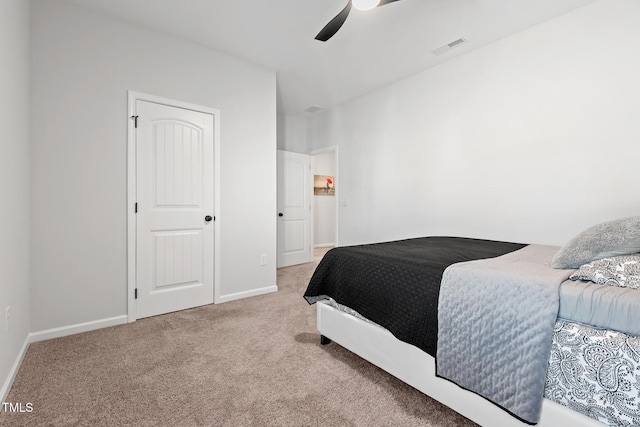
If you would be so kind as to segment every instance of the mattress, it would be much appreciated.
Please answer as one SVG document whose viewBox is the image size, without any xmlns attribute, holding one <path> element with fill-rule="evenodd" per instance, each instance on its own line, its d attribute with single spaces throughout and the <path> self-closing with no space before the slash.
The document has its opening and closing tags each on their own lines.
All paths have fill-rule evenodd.
<svg viewBox="0 0 640 427">
<path fill-rule="evenodd" d="M 491 258 L 520 249 L 526 245 L 514 243 L 455 237 L 424 237 L 391 242 L 335 248 L 326 253 L 313 275 L 303 297 L 311 304 L 331 297 L 338 303 L 352 308 L 363 316 L 388 330 L 399 339 L 415 346 L 435 357 L 437 342 L 438 299 L 441 279 L 445 268 L 454 263 L 473 260 Z"/>
<path fill-rule="evenodd" d="M 560 305 L 558 317 L 604 329 L 608 329 L 639 337 L 640 333 L 640 290 L 636 289 L 594 283 L 581 281 L 567 280 L 560 287 Z"/>
</svg>

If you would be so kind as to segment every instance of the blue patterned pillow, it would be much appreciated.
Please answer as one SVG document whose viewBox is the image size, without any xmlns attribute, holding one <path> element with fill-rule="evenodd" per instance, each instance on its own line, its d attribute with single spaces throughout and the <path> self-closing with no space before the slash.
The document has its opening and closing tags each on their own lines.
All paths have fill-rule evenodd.
<svg viewBox="0 0 640 427">
<path fill-rule="evenodd" d="M 573 280 L 580 280 L 589 281 L 600 284 L 612 285 L 622 287 L 628 287 L 636 289 L 640 289 L 640 254 L 626 255 L 601 259 L 584 265 L 569 277 Z"/>
</svg>

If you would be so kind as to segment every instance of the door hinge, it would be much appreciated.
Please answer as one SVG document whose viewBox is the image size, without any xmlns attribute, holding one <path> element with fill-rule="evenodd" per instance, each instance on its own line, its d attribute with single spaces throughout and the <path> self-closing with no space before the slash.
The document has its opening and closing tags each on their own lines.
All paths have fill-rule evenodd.
<svg viewBox="0 0 640 427">
<path fill-rule="evenodd" d="M 138 290 L 139 289 L 135 288 L 134 295 L 134 299 L 137 299 L 138 297 Z"/>
<path fill-rule="evenodd" d="M 137 115 L 132 116 L 131 117 L 134 121 L 134 128 L 137 128 L 138 122 L 138 118 L 139 116 Z"/>
<path fill-rule="evenodd" d="M 136 201 L 135 206 L 135 213 L 138 213 L 138 204 Z"/>
</svg>

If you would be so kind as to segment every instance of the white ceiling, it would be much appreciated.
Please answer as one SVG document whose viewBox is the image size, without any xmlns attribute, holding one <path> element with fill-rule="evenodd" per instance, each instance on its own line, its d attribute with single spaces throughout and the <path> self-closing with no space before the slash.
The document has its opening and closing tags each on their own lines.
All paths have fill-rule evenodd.
<svg viewBox="0 0 640 427">
<path fill-rule="evenodd" d="M 313 39 L 326 23 L 345 7 L 346 0 L 68 0 L 73 3 L 149 29 L 180 37 L 258 64 L 277 72 L 278 110 L 283 113 L 299 115 L 312 105 L 329 108 L 455 57 L 590 3 L 596 0 L 405 0 L 392 3 L 368 12 L 353 10 L 341 30 L 326 43 Z M 467 43 L 439 56 L 433 55 L 432 50 L 460 38 L 468 39 Z"/>
</svg>

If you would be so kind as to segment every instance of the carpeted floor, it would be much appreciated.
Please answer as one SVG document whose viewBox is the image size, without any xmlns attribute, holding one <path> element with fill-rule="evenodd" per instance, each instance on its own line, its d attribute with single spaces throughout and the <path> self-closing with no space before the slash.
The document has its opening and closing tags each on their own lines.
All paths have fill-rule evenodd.
<svg viewBox="0 0 640 427">
<path fill-rule="evenodd" d="M 129 324 L 32 344 L 28 351 L 8 397 L 7 402 L 32 403 L 33 413 L 0 414 L 0 426 L 473 426 L 473 423 L 403 383 L 336 344 L 321 347 L 315 325 L 315 307 L 307 304 L 301 296 L 316 264 L 312 263 L 278 270 L 278 293 L 216 305 L 212 305 L 136 321 Z M 323 251 L 317 251 L 317 262 Z"/>
</svg>

